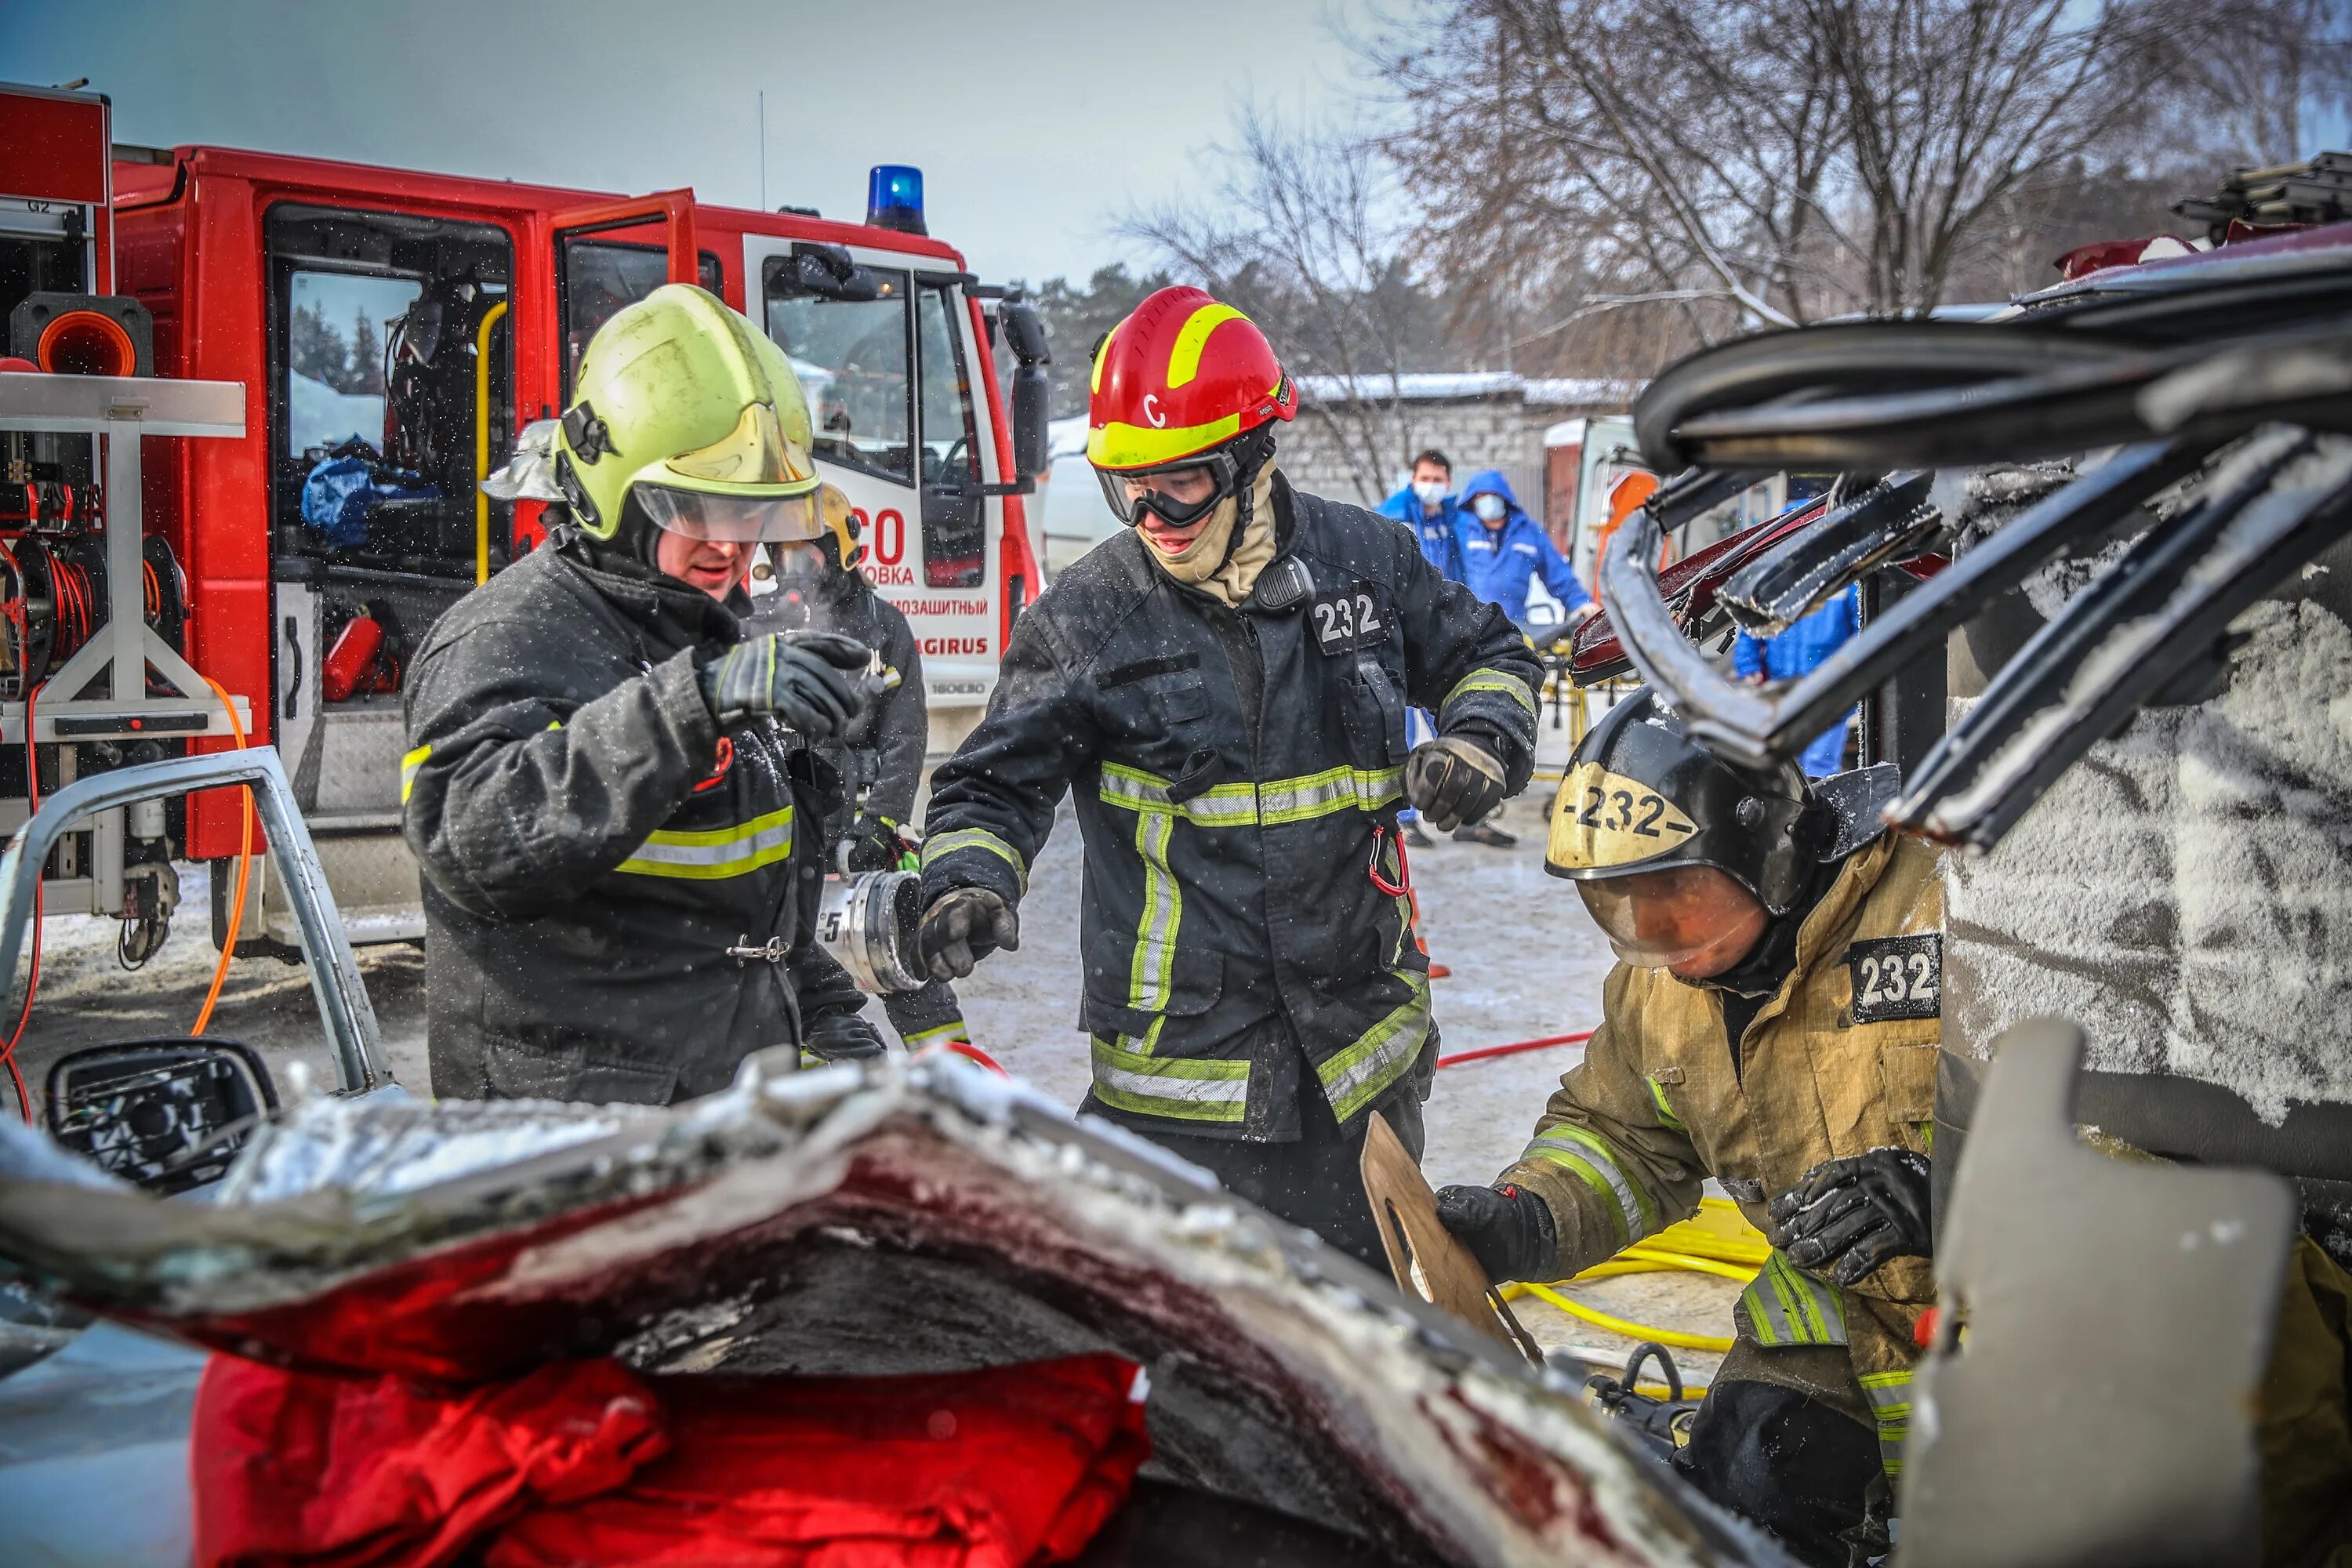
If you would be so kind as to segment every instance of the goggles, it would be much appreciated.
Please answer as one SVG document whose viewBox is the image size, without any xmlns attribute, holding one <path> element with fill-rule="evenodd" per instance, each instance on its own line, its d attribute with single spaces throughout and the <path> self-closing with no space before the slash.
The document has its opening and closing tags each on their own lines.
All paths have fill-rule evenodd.
<svg viewBox="0 0 2352 1568">
<path fill-rule="evenodd" d="M 1132 469 L 1095 469 L 1107 501 L 1114 515 L 1129 526 L 1137 525 L 1143 511 L 1150 511 L 1172 527 L 1182 528 L 1201 520 L 1236 490 L 1238 471 L 1231 454 L 1220 450 L 1148 468 Z M 1190 490 L 1200 477 L 1210 481 L 1204 500 L 1181 500 L 1168 492 L 1171 485 Z"/>
<path fill-rule="evenodd" d="M 814 489 L 798 495 L 758 496 L 710 493 L 664 486 L 641 480 L 629 492 L 659 528 L 692 540 L 722 542 L 778 544 L 815 541 L 825 528 L 819 491 Z"/>
<path fill-rule="evenodd" d="M 1733 876 L 1713 866 L 1685 865 L 1607 879 L 1576 881 L 1577 890 L 1620 960 L 1637 968 L 1666 968 L 1692 980 L 1722 973 L 1746 958 L 1770 921 L 1763 903 Z"/>
</svg>

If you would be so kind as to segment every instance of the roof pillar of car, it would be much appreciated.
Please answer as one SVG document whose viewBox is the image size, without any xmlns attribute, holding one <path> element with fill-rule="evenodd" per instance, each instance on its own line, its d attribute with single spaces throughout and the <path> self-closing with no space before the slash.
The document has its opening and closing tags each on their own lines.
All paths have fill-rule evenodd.
<svg viewBox="0 0 2352 1568">
<path fill-rule="evenodd" d="M 1717 593 L 1717 601 L 1743 629 L 1759 637 L 1780 634 L 1875 568 L 1918 553 L 1944 523 L 1941 511 L 1927 500 L 1934 478 L 1930 471 L 1894 475 L 1865 490 L 1859 498 L 1740 568 Z"/>
<path fill-rule="evenodd" d="M 1930 753 L 1887 819 L 1934 838 L 1989 850 L 2070 765 L 2200 661 L 2213 659 L 2231 621 L 2291 573 L 2352 531 L 2352 443 L 2318 444 L 2309 432 L 2289 426 L 2260 429 L 2218 469 L 2203 498 L 2151 530 L 2011 658 L 1968 714 Z"/>
<path fill-rule="evenodd" d="M 1851 705 L 2000 594 L 2014 586 L 2069 539 L 2108 526 L 2195 468 L 2218 443 L 2209 438 L 2186 437 L 2127 448 L 2070 485 L 2042 500 L 1864 627 L 1812 672 L 1772 695 L 1728 679 L 1686 639 L 1657 593 L 1655 522 L 1644 512 L 1628 523 L 1622 548 L 1612 549 L 1603 563 L 1601 595 L 1633 666 L 1674 704 L 1694 738 L 1731 761 L 1759 766 L 1791 756 Z"/>
</svg>

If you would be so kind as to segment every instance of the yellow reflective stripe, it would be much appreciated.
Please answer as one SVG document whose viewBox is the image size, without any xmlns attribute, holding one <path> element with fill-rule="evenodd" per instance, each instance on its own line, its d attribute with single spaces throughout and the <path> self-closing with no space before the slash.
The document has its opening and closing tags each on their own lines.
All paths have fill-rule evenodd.
<svg viewBox="0 0 2352 1568">
<path fill-rule="evenodd" d="M 1241 415 L 1237 412 L 1213 422 L 1191 426 L 1160 428 L 1130 426 L 1115 420 L 1089 429 L 1087 457 L 1095 467 L 1114 469 L 1143 468 L 1201 453 L 1239 434 Z"/>
<path fill-rule="evenodd" d="M 1315 774 L 1257 784 L 1241 783 L 1219 785 L 1181 804 L 1169 801 L 1171 781 L 1125 763 L 1102 763 L 1098 797 L 1108 805 L 1141 813 L 1180 816 L 1199 827 L 1225 827 L 1273 825 L 1308 820 L 1346 810 L 1375 811 L 1402 795 L 1402 770 L 1337 767 Z"/>
<path fill-rule="evenodd" d="M 1552 1163 L 1580 1176 L 1606 1203 L 1620 1247 L 1646 1237 L 1659 1228 L 1643 1187 L 1618 1163 L 1614 1149 L 1596 1134 L 1565 1123 L 1543 1131 L 1530 1142 L 1522 1158 Z"/>
<path fill-rule="evenodd" d="M 998 856 L 1014 869 L 1018 888 L 1025 893 L 1026 864 L 1018 852 L 1003 837 L 984 828 L 965 828 L 934 835 L 927 838 L 922 847 L 921 865 L 926 870 L 948 854 L 961 850 L 976 849 Z"/>
<path fill-rule="evenodd" d="M 1160 1012 L 1167 1006 L 1171 993 L 1176 937 L 1181 920 L 1181 890 L 1168 864 L 1168 850 L 1175 822 L 1172 814 L 1145 811 L 1138 813 L 1136 846 L 1145 871 L 1144 898 L 1131 964 L 1129 1005 L 1140 1011 Z"/>
<path fill-rule="evenodd" d="M 432 750 L 429 744 L 412 749 L 404 755 L 401 767 L 400 801 L 404 805 L 410 798 L 417 774 L 424 764 L 431 757 Z"/>
<path fill-rule="evenodd" d="M 1775 1249 L 1739 1299 L 1757 1342 L 1767 1349 L 1795 1345 L 1842 1345 L 1848 1342 L 1842 1297 L 1834 1288 L 1799 1270 L 1781 1251 Z"/>
<path fill-rule="evenodd" d="M 745 823 L 712 830 L 656 830 L 633 855 L 614 868 L 620 872 L 696 880 L 721 879 L 745 875 L 789 858 L 793 843 L 793 808 L 789 805 Z"/>
<path fill-rule="evenodd" d="M 1527 710 L 1531 717 L 1538 713 L 1538 706 L 1534 694 L 1524 680 L 1507 672 L 1483 666 L 1468 673 L 1448 691 L 1440 705 L 1440 716 L 1459 697 L 1476 691 L 1495 691 L 1509 697 Z"/>
<path fill-rule="evenodd" d="M 1410 1069 L 1425 1046 L 1431 1023 L 1430 984 L 1424 976 L 1408 972 L 1400 974 L 1411 989 L 1408 998 L 1345 1049 L 1318 1066 L 1327 1100 L 1337 1121 L 1344 1123 L 1383 1093 Z"/>
<path fill-rule="evenodd" d="M 903 1042 L 910 1051 L 919 1050 L 947 1040 L 969 1040 L 969 1027 L 961 1017 L 953 1021 L 902 1037 Z"/>
<path fill-rule="evenodd" d="M 1106 334 L 1096 353 L 1090 372 L 1090 394 L 1099 394 L 1104 365 L 1112 344 L 1118 336 L 1120 327 L 1114 327 L 1111 331 Z M 1120 328 L 1126 323 L 1122 321 Z"/>
<path fill-rule="evenodd" d="M 1667 1099 L 1663 1084 L 1655 1077 L 1645 1079 L 1663 1126 L 1672 1131 L 1686 1131 L 1684 1123 L 1674 1110 Z"/>
<path fill-rule="evenodd" d="M 1199 1121 L 1240 1122 L 1246 1118 L 1250 1063 L 1245 1059 L 1164 1058 L 1147 1054 L 1160 1031 L 1158 1023 L 1147 1037 L 1090 1036 L 1096 1096 L 1107 1105 L 1133 1113 Z"/>
<path fill-rule="evenodd" d="M 1171 349 L 1165 384 L 1173 390 L 1196 379 L 1208 339 L 1217 327 L 1230 321 L 1248 321 L 1245 314 L 1229 304 L 1215 301 L 1197 308 L 1179 331 Z"/>
<path fill-rule="evenodd" d="M 1903 1470 L 1911 1408 L 1912 1371 L 1901 1370 L 1864 1375 L 1858 1379 L 1874 1413 L 1882 1455 L 1882 1464 L 1888 1476 L 1899 1476 Z"/>
</svg>

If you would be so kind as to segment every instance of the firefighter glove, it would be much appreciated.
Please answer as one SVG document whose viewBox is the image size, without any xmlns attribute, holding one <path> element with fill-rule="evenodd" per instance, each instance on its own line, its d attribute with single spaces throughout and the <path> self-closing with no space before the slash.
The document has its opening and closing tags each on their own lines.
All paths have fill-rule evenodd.
<svg viewBox="0 0 2352 1568">
<path fill-rule="evenodd" d="M 1556 1223 L 1549 1205 L 1534 1192 L 1508 1184 L 1499 1186 L 1448 1185 L 1436 1192 L 1436 1213 L 1443 1226 L 1466 1246 L 1492 1281 L 1546 1280 L 1557 1274 L 1558 1242 Z"/>
<path fill-rule="evenodd" d="M 805 1051 L 829 1063 L 878 1058 L 886 1053 L 886 1043 L 877 1029 L 856 1010 L 839 1010 L 811 1018 L 804 1022 L 803 1045 Z"/>
<path fill-rule="evenodd" d="M 999 949 L 1018 950 L 1018 923 L 1016 911 L 993 891 L 971 886 L 953 889 L 934 900 L 922 916 L 919 937 L 920 951 L 930 974 L 940 981 L 968 977 L 980 959 Z"/>
<path fill-rule="evenodd" d="M 1463 736 L 1450 734 L 1415 747 L 1407 761 L 1402 779 L 1406 801 L 1427 818 L 1431 826 L 1444 832 L 1480 820 L 1499 805 L 1507 794 L 1504 764 L 1486 748 Z"/>
<path fill-rule="evenodd" d="M 900 869 L 905 850 L 896 824 L 873 813 L 860 813 L 845 842 L 845 868 L 850 875 Z"/>
<path fill-rule="evenodd" d="M 868 665 L 870 651 L 852 638 L 831 633 L 793 632 L 761 636 L 736 645 L 701 668 L 701 687 L 715 717 L 725 726 L 766 714 L 808 739 L 822 741 L 841 734 L 863 710 L 864 700 L 849 677 Z"/>
<path fill-rule="evenodd" d="M 1926 1156 L 1902 1148 L 1882 1147 L 1816 1165 L 1793 1187 L 1771 1201 L 1767 1214 L 1774 1227 L 1770 1238 L 1798 1267 L 1829 1274 L 1840 1285 L 1853 1285 L 1892 1258 L 1931 1256 L 1930 1163 Z"/>
</svg>

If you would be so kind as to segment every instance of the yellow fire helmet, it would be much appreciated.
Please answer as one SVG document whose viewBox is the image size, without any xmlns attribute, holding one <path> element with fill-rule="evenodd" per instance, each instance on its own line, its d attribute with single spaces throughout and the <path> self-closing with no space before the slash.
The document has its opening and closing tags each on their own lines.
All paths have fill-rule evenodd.
<svg viewBox="0 0 2352 1568">
<path fill-rule="evenodd" d="M 826 530 L 807 403 L 789 360 L 751 321 L 702 288 L 668 283 L 616 313 L 598 331 L 582 357 L 572 401 L 559 424 L 554 467 L 557 481 L 583 530 L 598 540 L 613 540 L 631 498 L 657 527 L 699 540 L 772 543 L 813 541 Z"/>
</svg>

